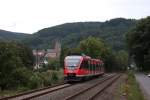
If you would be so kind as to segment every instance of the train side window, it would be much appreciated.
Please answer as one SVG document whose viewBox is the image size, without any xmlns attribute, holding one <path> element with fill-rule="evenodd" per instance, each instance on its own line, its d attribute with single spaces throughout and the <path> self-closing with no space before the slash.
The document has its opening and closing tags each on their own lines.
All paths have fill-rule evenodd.
<svg viewBox="0 0 150 100">
<path fill-rule="evenodd" d="M 101 63 L 99 63 L 99 70 L 101 70 Z"/>
<path fill-rule="evenodd" d="M 102 70 L 104 70 L 104 63 L 102 63 Z"/>
<path fill-rule="evenodd" d="M 81 64 L 81 68 L 89 69 L 88 68 L 88 60 L 83 60 Z"/>
<path fill-rule="evenodd" d="M 99 63 L 98 62 L 98 72 L 100 69 Z"/>
<path fill-rule="evenodd" d="M 101 62 L 100 64 L 100 71 L 101 69 Z"/>
<path fill-rule="evenodd" d="M 85 68 L 88 69 L 88 60 L 85 60 L 84 63 Z"/>
<path fill-rule="evenodd" d="M 97 64 L 95 62 L 95 70 L 96 72 L 96 68 Z"/>
<path fill-rule="evenodd" d="M 101 70 L 101 63 L 99 63 L 99 70 Z"/>
<path fill-rule="evenodd" d="M 95 62 L 93 62 L 93 66 L 92 67 L 94 72 L 95 70 Z"/>
<path fill-rule="evenodd" d="M 83 69 L 84 67 L 84 59 L 81 64 L 81 67 L 79 68 Z"/>
<path fill-rule="evenodd" d="M 88 69 L 91 70 L 90 65 L 90 60 L 88 60 Z"/>
<path fill-rule="evenodd" d="M 97 61 L 95 64 L 95 72 L 97 69 Z"/>
<path fill-rule="evenodd" d="M 97 72 L 99 69 L 99 63 L 97 63 Z"/>
<path fill-rule="evenodd" d="M 93 70 L 93 62 L 91 60 L 90 66 L 92 72 Z"/>
<path fill-rule="evenodd" d="M 95 63 L 95 72 L 97 69 L 97 63 Z"/>
<path fill-rule="evenodd" d="M 95 63 L 94 61 L 93 67 L 93 71 L 95 71 Z"/>
</svg>

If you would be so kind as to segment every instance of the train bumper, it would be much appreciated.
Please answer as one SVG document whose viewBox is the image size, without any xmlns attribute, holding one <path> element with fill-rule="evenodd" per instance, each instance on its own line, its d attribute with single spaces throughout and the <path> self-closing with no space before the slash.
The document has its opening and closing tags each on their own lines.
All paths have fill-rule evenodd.
<svg viewBox="0 0 150 100">
<path fill-rule="evenodd" d="M 64 80 L 67 81 L 79 81 L 83 78 L 81 77 L 77 77 L 75 73 L 68 73 L 65 77 L 64 75 Z"/>
</svg>

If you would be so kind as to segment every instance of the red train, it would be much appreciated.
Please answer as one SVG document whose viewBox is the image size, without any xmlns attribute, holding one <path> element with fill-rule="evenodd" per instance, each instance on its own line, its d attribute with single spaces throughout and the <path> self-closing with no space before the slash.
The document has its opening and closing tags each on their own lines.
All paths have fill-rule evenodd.
<svg viewBox="0 0 150 100">
<path fill-rule="evenodd" d="M 91 59 L 91 57 L 83 55 L 84 56 L 78 55 L 69 55 L 71 56 L 66 56 L 64 62 L 64 72 L 65 80 L 70 81 L 77 81 L 85 79 L 92 77 L 97 77 L 95 76 L 103 75 L 104 73 L 104 69 L 103 65 L 104 65 L 102 60 L 96 59 Z"/>
</svg>

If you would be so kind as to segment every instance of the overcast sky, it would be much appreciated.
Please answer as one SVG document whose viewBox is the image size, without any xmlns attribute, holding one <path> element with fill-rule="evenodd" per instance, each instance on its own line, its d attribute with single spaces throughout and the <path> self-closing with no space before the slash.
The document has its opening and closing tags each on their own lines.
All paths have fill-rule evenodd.
<svg viewBox="0 0 150 100">
<path fill-rule="evenodd" d="M 133 18 L 138 19 L 143 18 L 150 15 L 150 0 L 0 0 L 0 29 L 17 32 L 32 33 L 36 32 L 41 29 L 69 22 L 78 22 L 83 21 L 81 22 L 88 21 L 104 21 L 109 20 L 113 18 L 123 17 L 126 18 Z"/>
</svg>

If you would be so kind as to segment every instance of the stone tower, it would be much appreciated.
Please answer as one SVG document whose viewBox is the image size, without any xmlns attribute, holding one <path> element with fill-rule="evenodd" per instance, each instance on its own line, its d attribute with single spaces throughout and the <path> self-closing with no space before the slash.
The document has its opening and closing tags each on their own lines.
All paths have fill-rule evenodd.
<svg viewBox="0 0 150 100">
<path fill-rule="evenodd" d="M 55 48 L 54 48 L 56 53 L 56 57 L 59 58 L 60 56 L 61 49 L 61 45 L 57 40 L 55 43 Z"/>
</svg>

